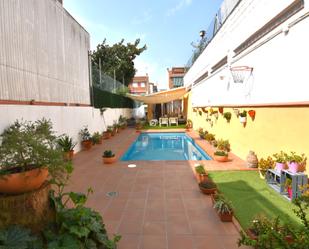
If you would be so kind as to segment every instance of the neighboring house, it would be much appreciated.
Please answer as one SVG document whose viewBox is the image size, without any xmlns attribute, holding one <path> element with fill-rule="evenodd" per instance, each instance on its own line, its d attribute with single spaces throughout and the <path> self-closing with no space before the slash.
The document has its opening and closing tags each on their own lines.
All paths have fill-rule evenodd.
<svg viewBox="0 0 309 249">
<path fill-rule="evenodd" d="M 168 77 L 169 89 L 177 88 L 179 87 L 183 87 L 184 85 L 184 80 L 185 68 L 183 67 L 172 67 L 171 69 L 167 68 L 168 73 Z M 183 112 L 183 100 L 175 100 L 170 103 L 168 103 L 163 107 L 166 108 L 167 113 L 172 116 L 178 116 L 182 114 Z"/>
<path fill-rule="evenodd" d="M 144 95 L 149 93 L 149 78 L 148 74 L 145 76 L 135 76 L 132 80 L 132 82 L 128 85 L 129 89 L 129 92 L 133 94 L 139 94 Z"/>
<path fill-rule="evenodd" d="M 184 77 L 185 86 L 191 89 L 189 100 L 188 117 L 192 119 L 195 131 L 201 127 L 215 134 L 217 138 L 229 139 L 234 153 L 244 159 L 248 154 L 249 150 L 254 150 L 259 157 L 266 157 L 282 150 L 286 152 L 292 151 L 309 156 L 309 133 L 307 128 L 309 124 L 308 65 L 309 52 L 308 48 L 309 40 L 309 1 L 297 0 L 272 1 L 266 0 L 225 0 L 218 11 L 219 15 L 214 16 L 214 20 L 220 16 L 219 27 L 214 30 L 212 21 L 206 32 L 207 43 L 205 48 L 193 63 Z M 232 113 L 232 118 L 229 124 L 224 120 L 223 115 L 219 115 L 217 119 L 202 112 L 202 110 L 211 108 Z M 245 127 L 240 122 L 236 112 L 249 111 L 257 114 L 253 121 L 248 114 Z M 247 66 L 251 70 L 239 70 L 239 66 Z M 239 81 L 243 76 L 244 82 Z M 193 108 L 197 108 L 193 113 Z"/>
<path fill-rule="evenodd" d="M 183 82 L 185 72 L 185 68 L 183 67 L 172 67 L 170 70 L 169 68 L 167 69 L 168 73 L 168 79 L 169 87 L 170 89 L 174 88 L 181 87 L 184 85 L 184 80 Z"/>
</svg>

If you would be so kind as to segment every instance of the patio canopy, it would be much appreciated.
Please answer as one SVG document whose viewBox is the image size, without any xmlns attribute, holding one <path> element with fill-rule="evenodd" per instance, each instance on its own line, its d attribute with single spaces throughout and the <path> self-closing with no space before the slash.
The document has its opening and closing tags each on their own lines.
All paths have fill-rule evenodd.
<svg viewBox="0 0 309 249">
<path fill-rule="evenodd" d="M 180 88 L 175 88 L 170 90 L 157 92 L 152 94 L 146 95 L 127 94 L 127 97 L 137 101 L 143 102 L 146 104 L 157 104 L 170 102 L 174 100 L 181 99 L 186 94 L 188 90 L 184 87 L 178 87 Z"/>
</svg>

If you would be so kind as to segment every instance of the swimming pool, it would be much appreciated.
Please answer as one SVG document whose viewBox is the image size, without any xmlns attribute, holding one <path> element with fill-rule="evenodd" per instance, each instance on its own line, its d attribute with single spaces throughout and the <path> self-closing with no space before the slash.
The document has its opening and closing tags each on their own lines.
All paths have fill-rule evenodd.
<svg viewBox="0 0 309 249">
<path fill-rule="evenodd" d="M 184 133 L 141 133 L 135 141 L 121 158 L 122 161 L 141 160 L 211 160 L 211 158 L 195 143 L 193 139 L 188 136 Z"/>
</svg>

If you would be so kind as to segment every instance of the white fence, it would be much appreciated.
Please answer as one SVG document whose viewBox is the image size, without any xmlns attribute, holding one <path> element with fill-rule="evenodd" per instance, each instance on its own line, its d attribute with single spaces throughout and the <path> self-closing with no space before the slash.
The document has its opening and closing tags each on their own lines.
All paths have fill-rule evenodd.
<svg viewBox="0 0 309 249">
<path fill-rule="evenodd" d="M 88 53 L 90 41 L 89 34 L 71 16 L 57 0 L 0 0 L 0 100 L 23 100 L 27 101 L 31 100 L 51 102 L 57 102 L 90 104 L 89 85 Z"/>
</svg>

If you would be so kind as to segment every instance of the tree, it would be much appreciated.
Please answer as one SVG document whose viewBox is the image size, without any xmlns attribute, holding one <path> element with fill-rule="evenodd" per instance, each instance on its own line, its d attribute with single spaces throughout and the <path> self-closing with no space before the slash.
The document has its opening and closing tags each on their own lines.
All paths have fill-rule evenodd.
<svg viewBox="0 0 309 249">
<path fill-rule="evenodd" d="M 140 39 L 136 39 L 134 43 L 130 43 L 124 44 L 124 39 L 117 43 L 111 46 L 106 43 L 106 39 L 104 39 L 102 43 L 97 45 L 97 49 L 92 52 L 92 63 L 99 65 L 101 62 L 101 69 L 103 72 L 111 77 L 114 77 L 114 73 L 115 71 L 116 80 L 123 82 L 126 86 L 130 83 L 136 72 L 134 65 L 134 59 L 144 51 L 147 49 L 146 45 L 138 49 L 139 42 L 140 44 Z"/>
</svg>

